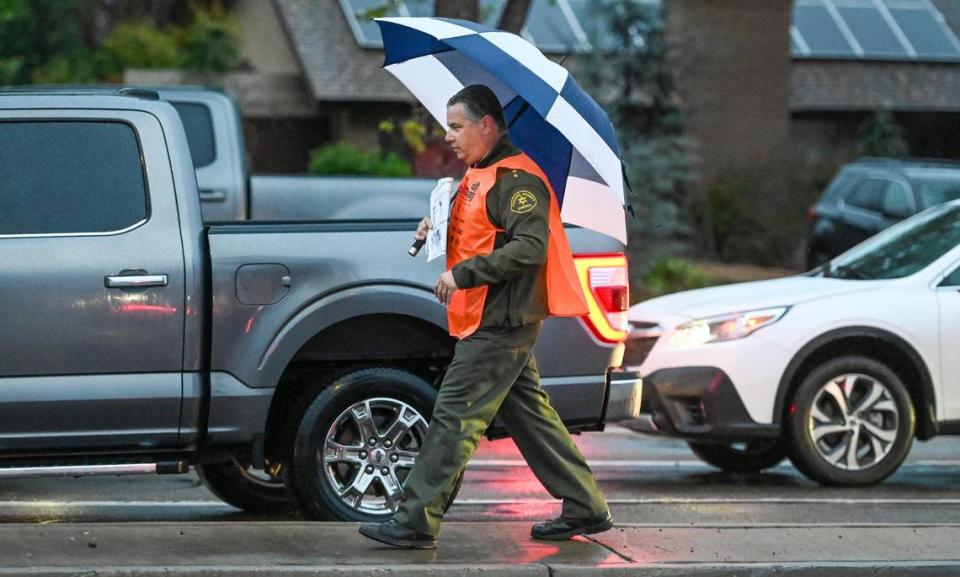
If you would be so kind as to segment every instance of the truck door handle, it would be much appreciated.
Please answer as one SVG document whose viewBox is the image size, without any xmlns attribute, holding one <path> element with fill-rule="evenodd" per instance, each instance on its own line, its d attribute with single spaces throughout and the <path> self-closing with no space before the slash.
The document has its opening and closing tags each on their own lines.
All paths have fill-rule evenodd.
<svg viewBox="0 0 960 577">
<path fill-rule="evenodd" d="M 201 202 L 221 203 L 227 201 L 227 193 L 222 190 L 200 190 L 199 195 Z"/>
<path fill-rule="evenodd" d="M 106 276 L 104 280 L 106 288 L 138 288 L 163 287 L 168 285 L 168 275 L 164 274 L 154 275 L 124 275 Z"/>
</svg>

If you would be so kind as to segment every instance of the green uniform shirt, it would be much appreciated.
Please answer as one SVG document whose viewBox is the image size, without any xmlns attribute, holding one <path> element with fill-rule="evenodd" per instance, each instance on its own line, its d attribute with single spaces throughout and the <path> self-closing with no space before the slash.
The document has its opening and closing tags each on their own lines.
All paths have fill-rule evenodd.
<svg viewBox="0 0 960 577">
<path fill-rule="evenodd" d="M 499 169 L 494 186 L 486 195 L 487 214 L 492 224 L 506 232 L 497 232 L 493 252 L 488 255 L 479 255 L 463 261 L 453 267 L 452 274 L 459 289 L 489 285 L 480 327 L 514 327 L 540 321 L 549 316 L 546 294 L 545 265 L 547 254 L 550 195 L 545 185 L 538 177 L 521 170 Z M 484 160 L 477 163 L 474 167 L 483 168 L 521 152 L 504 135 Z"/>
</svg>

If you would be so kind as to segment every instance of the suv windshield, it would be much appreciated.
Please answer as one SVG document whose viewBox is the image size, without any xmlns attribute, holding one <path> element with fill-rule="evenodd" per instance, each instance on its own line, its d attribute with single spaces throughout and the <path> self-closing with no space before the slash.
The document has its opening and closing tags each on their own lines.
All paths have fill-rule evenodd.
<svg viewBox="0 0 960 577">
<path fill-rule="evenodd" d="M 917 216 L 887 230 L 827 264 L 824 270 L 825 275 L 840 278 L 862 280 L 892 279 L 905 277 L 921 270 L 960 243 L 960 204 L 950 204 L 932 208 Z"/>
<path fill-rule="evenodd" d="M 927 208 L 953 200 L 960 198 L 960 177 L 950 179 L 940 178 L 923 177 L 921 178 L 913 178 L 912 182 L 918 196 L 921 208 Z"/>
</svg>

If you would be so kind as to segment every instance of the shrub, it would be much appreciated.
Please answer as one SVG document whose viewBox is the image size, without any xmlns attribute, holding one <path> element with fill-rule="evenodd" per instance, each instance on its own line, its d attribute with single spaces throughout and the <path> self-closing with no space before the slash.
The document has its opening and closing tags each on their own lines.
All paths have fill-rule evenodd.
<svg viewBox="0 0 960 577">
<path fill-rule="evenodd" d="M 348 144 L 340 143 L 314 149 L 311 153 L 308 170 L 313 174 L 342 175 L 409 176 L 412 171 L 409 163 L 397 155 L 392 153 L 382 157 L 378 154 L 370 153 Z"/>
<path fill-rule="evenodd" d="M 706 287 L 714 284 L 708 276 L 704 273 L 693 263 L 682 258 L 670 257 L 659 261 L 643 276 L 643 285 L 639 291 L 643 298 L 649 298 L 680 291 Z"/>
<path fill-rule="evenodd" d="M 908 157 L 910 153 L 910 148 L 904 136 L 904 129 L 897 122 L 893 114 L 888 110 L 876 110 L 861 124 L 856 145 L 857 153 L 862 156 Z"/>
<path fill-rule="evenodd" d="M 126 68 L 174 68 L 178 63 L 178 53 L 175 40 L 172 35 L 158 30 L 146 21 L 120 23 L 114 27 L 101 46 L 103 57 L 106 62 L 108 75 L 119 73 Z"/>
<path fill-rule="evenodd" d="M 39 84 L 80 84 L 94 82 L 100 77 L 97 59 L 84 51 L 73 54 L 57 56 L 43 65 L 33 70 L 30 76 L 31 83 Z"/>
<path fill-rule="evenodd" d="M 239 25 L 231 19 L 223 8 L 217 5 L 210 9 L 204 9 L 194 4 L 192 22 L 180 32 L 181 59 L 180 66 L 188 70 L 211 72 L 225 72 L 236 68 L 240 60 L 240 41 L 241 33 Z"/>
<path fill-rule="evenodd" d="M 0 85 L 8 85 L 17 83 L 20 79 L 24 68 L 24 59 L 21 57 L 10 57 L 8 58 L 0 58 Z"/>
</svg>

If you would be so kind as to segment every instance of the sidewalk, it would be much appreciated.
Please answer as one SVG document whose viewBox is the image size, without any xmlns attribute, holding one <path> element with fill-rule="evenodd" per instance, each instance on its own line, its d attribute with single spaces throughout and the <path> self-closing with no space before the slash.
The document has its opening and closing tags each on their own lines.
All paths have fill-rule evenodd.
<svg viewBox="0 0 960 577">
<path fill-rule="evenodd" d="M 619 526 L 604 534 L 566 542 L 537 542 L 529 539 L 529 523 L 446 523 L 437 551 L 403 551 L 381 546 L 360 536 L 354 524 L 292 522 L 195 523 L 21 524 L 0 525 L 0 577 L 27 575 L 32 577 L 74 575 L 132 576 L 247 576 L 292 575 L 343 576 L 366 575 L 397 576 L 488 576 L 587 577 L 597 574 L 616 576 L 649 575 L 659 577 L 724 575 L 859 576 L 870 575 L 960 575 L 960 525 L 864 527 L 866 526 L 674 528 Z"/>
</svg>

